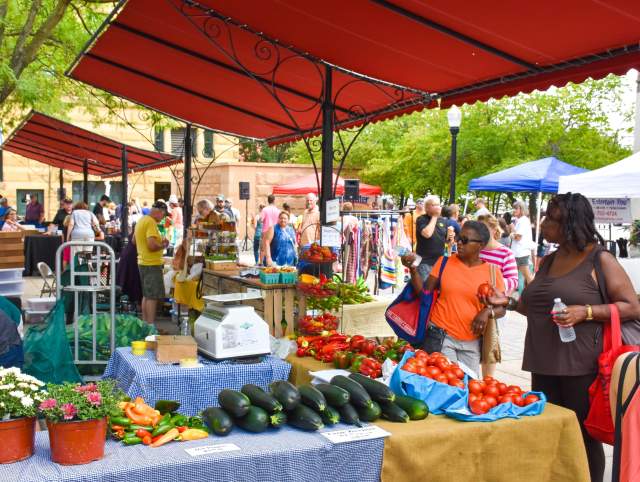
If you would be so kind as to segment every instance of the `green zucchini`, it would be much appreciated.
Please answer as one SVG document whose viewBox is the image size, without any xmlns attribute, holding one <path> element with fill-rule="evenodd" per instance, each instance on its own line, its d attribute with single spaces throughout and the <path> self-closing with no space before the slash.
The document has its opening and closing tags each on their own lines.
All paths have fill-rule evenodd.
<svg viewBox="0 0 640 482">
<path fill-rule="evenodd" d="M 371 378 L 358 373 L 351 373 L 348 377 L 362 385 L 374 401 L 381 403 L 389 402 L 393 402 L 396 396 L 394 392 L 385 384 Z"/>
<path fill-rule="evenodd" d="M 284 425 L 287 421 L 287 415 L 283 412 L 277 412 L 275 413 L 270 415 L 269 418 L 270 425 L 275 428 L 279 428 Z"/>
<path fill-rule="evenodd" d="M 202 417 L 205 423 L 216 435 L 225 436 L 229 434 L 233 428 L 233 423 L 232 419 L 224 409 L 217 407 L 212 407 L 205 409 L 202 413 Z"/>
<path fill-rule="evenodd" d="M 381 407 L 377 402 L 373 401 L 370 408 L 365 408 L 357 407 L 356 409 L 358 413 L 360 420 L 367 422 L 372 422 L 380 418 L 381 414 Z"/>
<path fill-rule="evenodd" d="M 381 403 L 382 417 L 390 421 L 395 422 L 400 422 L 404 423 L 409 422 L 410 418 L 406 411 L 405 411 L 399 406 L 395 402 Z"/>
<path fill-rule="evenodd" d="M 343 375 L 337 375 L 332 378 L 331 383 L 344 389 L 350 393 L 350 403 L 356 406 L 364 408 L 370 408 L 372 403 L 371 397 L 361 384 Z"/>
<path fill-rule="evenodd" d="M 338 408 L 339 414 L 340 412 L 341 421 L 347 424 L 351 425 L 355 425 L 361 427 L 362 425 L 360 421 L 358 413 L 354 407 L 354 406 L 349 403 Z"/>
<path fill-rule="evenodd" d="M 264 409 L 254 406 L 250 406 L 246 415 L 242 417 L 236 418 L 234 420 L 237 425 L 247 431 L 257 433 L 264 432 L 269 426 L 269 422 L 270 422 L 268 413 Z"/>
<path fill-rule="evenodd" d="M 276 400 L 272 395 L 266 392 L 258 386 L 253 384 L 246 384 L 241 388 L 241 392 L 247 396 L 251 402 L 252 405 L 262 408 L 271 414 L 282 411 L 283 407 L 281 403 Z"/>
<path fill-rule="evenodd" d="M 407 396 L 397 395 L 395 401 L 396 404 L 406 412 L 409 416 L 410 420 L 422 420 L 426 418 L 429 414 L 429 410 L 428 406 L 424 401 L 411 397 Z"/>
<path fill-rule="evenodd" d="M 289 411 L 294 409 L 300 404 L 301 396 L 297 388 L 292 384 L 287 381 L 281 380 L 270 383 L 270 389 L 272 394 L 282 405 L 285 410 Z"/>
<path fill-rule="evenodd" d="M 326 383 L 315 384 L 315 388 L 323 394 L 325 398 L 329 405 L 336 407 L 340 407 L 350 402 L 350 397 L 349 392 L 335 385 L 330 384 Z"/>
<path fill-rule="evenodd" d="M 287 422 L 288 424 L 300 429 L 313 431 L 324 427 L 322 420 L 319 414 L 312 409 L 304 405 L 300 404 L 287 414 Z"/>
<path fill-rule="evenodd" d="M 334 425 L 340 421 L 340 414 L 337 409 L 336 409 L 330 405 L 327 405 L 324 411 L 320 413 L 322 420 L 325 425 Z"/>
<path fill-rule="evenodd" d="M 301 397 L 302 403 L 313 409 L 318 412 L 324 411 L 327 405 L 327 401 L 322 393 L 311 385 L 307 384 L 298 387 Z"/>
<path fill-rule="evenodd" d="M 154 404 L 154 409 L 159 411 L 163 415 L 169 413 L 176 412 L 180 406 L 180 402 L 176 401 L 166 400 L 159 400 Z"/>
<path fill-rule="evenodd" d="M 248 397 L 244 394 L 238 391 L 227 389 L 223 389 L 219 394 L 218 399 L 219 405 L 229 413 L 232 417 L 243 417 L 248 413 L 251 403 Z"/>
</svg>

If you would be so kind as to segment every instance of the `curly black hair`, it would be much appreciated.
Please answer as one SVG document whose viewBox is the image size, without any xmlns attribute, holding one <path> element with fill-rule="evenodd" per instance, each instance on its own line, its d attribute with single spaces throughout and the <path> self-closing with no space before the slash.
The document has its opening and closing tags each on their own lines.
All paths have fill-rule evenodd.
<svg viewBox="0 0 640 482">
<path fill-rule="evenodd" d="M 547 210 L 547 214 L 552 209 L 556 209 L 560 212 L 562 219 L 561 223 L 564 233 L 565 240 L 576 247 L 579 251 L 583 251 L 590 243 L 597 242 L 604 245 L 604 239 L 598 232 L 595 225 L 593 209 L 587 198 L 581 194 L 577 193 L 567 193 L 554 196 L 549 202 Z"/>
<path fill-rule="evenodd" d="M 488 227 L 484 223 L 477 221 L 467 221 L 462 228 L 467 229 L 472 229 L 479 236 L 482 241 L 482 245 L 483 247 L 487 245 L 491 237 Z"/>
</svg>

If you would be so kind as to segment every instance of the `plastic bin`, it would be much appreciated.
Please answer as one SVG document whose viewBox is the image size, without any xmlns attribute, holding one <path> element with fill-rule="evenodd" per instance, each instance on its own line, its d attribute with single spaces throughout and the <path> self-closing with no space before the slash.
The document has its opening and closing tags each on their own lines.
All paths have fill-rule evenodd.
<svg viewBox="0 0 640 482">
<path fill-rule="evenodd" d="M 23 268 L 9 268 L 5 269 L 0 269 L 0 282 L 7 281 L 15 281 L 22 280 L 22 276 Z"/>
<path fill-rule="evenodd" d="M 50 311 L 54 306 L 56 302 L 56 297 L 35 297 L 27 299 L 26 306 L 25 310 L 36 312 Z"/>
<path fill-rule="evenodd" d="M 259 277 L 260 281 L 264 284 L 278 284 L 280 281 L 280 274 L 282 274 L 278 272 L 276 273 L 266 273 L 262 271 L 260 271 Z"/>
<path fill-rule="evenodd" d="M 294 272 L 280 272 L 280 283 L 285 284 L 291 284 L 296 283 L 298 276 L 297 271 L 292 271 Z"/>
<path fill-rule="evenodd" d="M 0 281 L 0 295 L 5 296 L 11 296 L 22 295 L 24 291 L 24 283 L 22 279 L 17 280 L 8 280 Z"/>
</svg>

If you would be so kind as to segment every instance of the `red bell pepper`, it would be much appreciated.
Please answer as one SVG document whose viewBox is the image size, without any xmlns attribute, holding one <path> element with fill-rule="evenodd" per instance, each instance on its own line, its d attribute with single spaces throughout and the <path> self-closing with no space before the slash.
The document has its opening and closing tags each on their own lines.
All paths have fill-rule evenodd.
<svg viewBox="0 0 640 482">
<path fill-rule="evenodd" d="M 351 364 L 352 353 L 348 351 L 336 351 L 333 356 L 333 360 L 335 368 L 342 369 L 348 369 Z"/>
<path fill-rule="evenodd" d="M 387 347 L 383 345 L 380 345 L 374 350 L 373 355 L 378 361 L 383 362 L 386 358 L 388 351 Z"/>
<path fill-rule="evenodd" d="M 378 344 L 373 340 L 365 340 L 363 343 L 360 351 L 365 354 L 369 356 L 372 355 L 378 346 Z"/>
<path fill-rule="evenodd" d="M 354 372 L 359 372 L 361 366 L 363 361 L 367 357 L 364 355 L 359 354 L 352 357 L 351 370 Z"/>
<path fill-rule="evenodd" d="M 364 336 L 360 335 L 355 335 L 351 337 L 350 342 L 350 346 L 352 351 L 356 352 L 360 351 L 362 345 L 366 339 Z"/>
</svg>

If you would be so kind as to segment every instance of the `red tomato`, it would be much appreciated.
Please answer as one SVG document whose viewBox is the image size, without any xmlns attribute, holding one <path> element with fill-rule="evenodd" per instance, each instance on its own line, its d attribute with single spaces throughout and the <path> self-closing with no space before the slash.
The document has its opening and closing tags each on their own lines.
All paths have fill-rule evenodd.
<svg viewBox="0 0 640 482">
<path fill-rule="evenodd" d="M 491 408 L 495 407 L 498 403 L 497 399 L 493 396 L 488 395 L 484 397 L 484 400 L 488 403 Z"/>
<path fill-rule="evenodd" d="M 526 406 L 536 402 L 539 401 L 539 397 L 537 395 L 533 394 L 528 394 L 524 399 L 524 405 Z"/>
<path fill-rule="evenodd" d="M 507 392 L 511 392 L 520 394 L 521 392 L 522 394 L 522 390 L 520 387 L 513 385 L 511 385 L 507 387 Z"/>
<path fill-rule="evenodd" d="M 423 376 L 428 376 L 428 371 L 427 367 L 420 367 L 416 373 Z"/>
<path fill-rule="evenodd" d="M 472 402 L 481 398 L 479 395 L 472 393 L 470 393 L 468 399 L 469 400 L 469 404 L 473 403 Z"/>
<path fill-rule="evenodd" d="M 449 381 L 455 381 L 459 380 L 454 371 L 450 369 L 448 369 L 443 372 L 447 377 Z"/>
<path fill-rule="evenodd" d="M 471 380 L 468 384 L 469 392 L 477 395 L 481 395 L 483 392 L 481 383 L 477 380 Z"/>
<path fill-rule="evenodd" d="M 490 376 L 489 377 L 488 375 L 483 377 L 483 381 L 486 383 L 488 383 L 494 380 L 494 378 Z"/>
<path fill-rule="evenodd" d="M 485 400 L 481 399 L 477 400 L 470 404 L 470 408 L 472 413 L 477 414 L 483 414 L 487 412 L 490 408 L 489 404 Z"/>
<path fill-rule="evenodd" d="M 431 366 L 427 366 L 429 367 L 426 367 L 427 372 L 430 378 L 434 378 L 434 379 L 442 373 L 437 367 Z"/>
<path fill-rule="evenodd" d="M 499 403 L 513 403 L 513 395 L 511 394 L 505 394 L 499 398 Z"/>
<path fill-rule="evenodd" d="M 522 408 L 525 404 L 525 399 L 520 396 L 514 396 L 513 399 L 513 403 L 518 406 Z"/>
<path fill-rule="evenodd" d="M 429 355 L 425 352 L 421 350 L 417 350 L 414 358 L 417 360 L 424 360 L 426 361 L 429 357 Z"/>
<path fill-rule="evenodd" d="M 440 352 L 439 352 L 435 351 L 437 352 L 433 352 L 429 355 L 432 357 L 444 357 L 444 355 Z"/>
<path fill-rule="evenodd" d="M 496 398 L 500 395 L 498 387 L 494 385 L 489 385 L 485 387 L 484 393 L 486 396 L 490 396 Z"/>
<path fill-rule="evenodd" d="M 504 395 L 506 393 L 507 389 L 507 385 L 503 383 L 498 383 L 497 385 L 499 392 L 500 395 Z"/>
<path fill-rule="evenodd" d="M 494 291 L 492 287 L 489 283 L 484 283 L 479 286 L 477 291 L 477 295 L 481 297 L 487 297 L 493 295 Z"/>
<path fill-rule="evenodd" d="M 442 374 L 435 376 L 435 380 L 439 382 L 444 384 L 448 384 L 448 380 L 446 376 L 447 375 Z"/>
<path fill-rule="evenodd" d="M 444 357 L 441 357 L 436 360 L 435 365 L 436 366 L 441 370 L 443 371 L 450 366 L 450 362 Z"/>
<path fill-rule="evenodd" d="M 452 383 L 450 381 L 450 385 L 455 386 L 464 390 L 465 386 L 463 381 L 458 379 Z"/>
<path fill-rule="evenodd" d="M 462 369 L 456 366 L 453 369 L 454 372 L 457 377 L 462 380 L 464 377 L 464 373 Z"/>
</svg>

